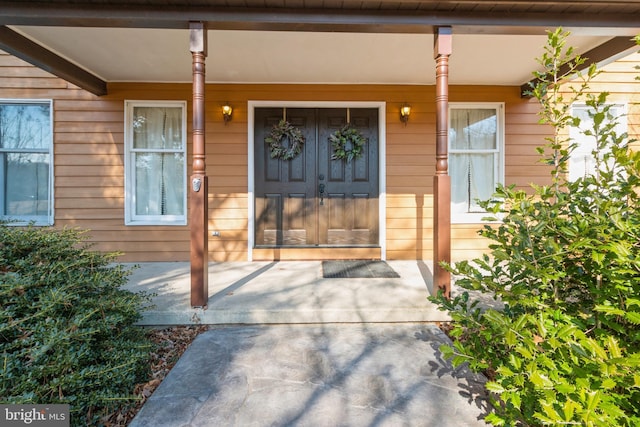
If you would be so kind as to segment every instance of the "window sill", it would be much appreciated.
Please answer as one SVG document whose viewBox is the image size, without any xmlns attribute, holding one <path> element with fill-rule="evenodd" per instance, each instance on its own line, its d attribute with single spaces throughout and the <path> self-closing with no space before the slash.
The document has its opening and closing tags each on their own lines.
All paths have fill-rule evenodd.
<svg viewBox="0 0 640 427">
<path fill-rule="evenodd" d="M 173 221 L 160 221 L 138 220 L 131 220 L 129 221 L 125 221 L 125 226 L 187 226 L 187 220 Z"/>
<path fill-rule="evenodd" d="M 16 226 L 23 227 L 32 225 L 33 226 L 42 227 L 46 227 L 51 226 L 55 223 L 51 219 L 45 220 L 36 220 L 30 219 L 26 220 L 13 218 L 8 218 L 0 218 L 0 222 L 1 220 L 5 226 Z"/>
</svg>

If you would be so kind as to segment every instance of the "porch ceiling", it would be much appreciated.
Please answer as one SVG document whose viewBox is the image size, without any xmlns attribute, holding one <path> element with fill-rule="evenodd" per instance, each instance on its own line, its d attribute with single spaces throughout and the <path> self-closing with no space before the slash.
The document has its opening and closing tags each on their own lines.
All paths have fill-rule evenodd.
<svg viewBox="0 0 640 427">
<path fill-rule="evenodd" d="M 432 49 L 434 37 L 430 34 L 313 33 L 213 30 L 209 34 L 209 56 L 207 60 L 207 81 L 227 83 L 239 82 L 258 83 L 390 83 L 433 84 L 435 80 L 435 68 Z M 191 56 L 188 48 L 189 30 L 44 27 L 17 27 L 16 30 L 107 81 L 191 82 Z M 540 55 L 545 41 L 545 36 L 524 35 L 507 37 L 499 35 L 453 35 L 454 50 L 450 62 L 450 84 L 479 84 L 520 85 L 531 77 L 531 73 L 537 66 L 534 58 Z M 570 43 L 581 51 L 587 50 L 608 39 L 596 36 L 573 36 Z"/>
<path fill-rule="evenodd" d="M 31 2 L 3 2 L 0 23 L 105 82 L 191 82 L 188 22 L 204 21 L 209 29 L 209 55 L 207 59 L 207 81 L 226 83 L 328 83 L 433 84 L 435 79 L 433 55 L 433 29 L 441 24 L 453 28 L 453 54 L 450 61 L 450 84 L 519 85 L 529 80 L 545 43 L 545 30 L 561 26 L 573 32 L 568 42 L 583 54 L 616 37 L 627 40 L 640 32 L 640 0 L 616 1 L 549 1 L 499 0 L 495 1 L 353 0 L 51 0 Z M 622 48 L 606 49 L 596 60 L 632 50 L 628 42 Z M 27 57 L 31 48 L 26 47 L 22 51 Z M 4 39 L 0 31 L 0 49 Z"/>
</svg>

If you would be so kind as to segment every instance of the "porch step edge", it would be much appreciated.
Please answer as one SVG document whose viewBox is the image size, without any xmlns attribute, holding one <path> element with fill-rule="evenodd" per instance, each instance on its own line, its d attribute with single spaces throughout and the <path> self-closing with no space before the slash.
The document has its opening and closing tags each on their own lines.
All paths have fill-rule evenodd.
<svg viewBox="0 0 640 427">
<path fill-rule="evenodd" d="M 421 323 L 446 322 L 452 320 L 447 313 L 434 309 L 424 310 L 401 308 L 386 310 L 351 310 L 331 309 L 302 312 L 298 310 L 271 311 L 267 310 L 250 310 L 246 311 L 191 308 L 180 312 L 155 311 L 148 311 L 137 325 L 148 326 L 190 325 L 202 324 L 206 325 L 263 324 L 312 324 L 335 323 Z"/>
</svg>

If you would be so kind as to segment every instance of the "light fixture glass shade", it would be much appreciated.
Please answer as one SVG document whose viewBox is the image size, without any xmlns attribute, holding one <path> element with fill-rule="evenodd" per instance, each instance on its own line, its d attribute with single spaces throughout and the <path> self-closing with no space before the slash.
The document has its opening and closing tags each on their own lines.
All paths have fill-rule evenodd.
<svg viewBox="0 0 640 427">
<path fill-rule="evenodd" d="M 230 120 L 232 115 L 233 109 L 229 104 L 225 104 L 222 108 L 222 112 L 225 123 Z"/>
<path fill-rule="evenodd" d="M 402 122 L 406 125 L 408 121 L 410 113 L 411 113 L 411 109 L 410 105 L 406 104 L 403 104 L 400 110 L 400 118 Z"/>
</svg>

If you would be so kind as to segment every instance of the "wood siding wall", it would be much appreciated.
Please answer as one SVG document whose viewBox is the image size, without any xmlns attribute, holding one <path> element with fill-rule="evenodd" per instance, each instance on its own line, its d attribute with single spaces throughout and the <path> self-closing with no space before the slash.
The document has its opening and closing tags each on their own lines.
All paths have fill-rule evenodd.
<svg viewBox="0 0 640 427">
<path fill-rule="evenodd" d="M 288 85 L 217 84 L 206 87 L 206 135 L 207 173 L 209 177 L 209 231 L 220 231 L 220 237 L 210 237 L 210 261 L 247 260 L 248 222 L 247 174 L 248 160 L 248 101 L 386 101 L 386 239 L 388 259 L 432 259 L 433 209 L 432 185 L 435 166 L 435 92 L 434 86 L 372 85 Z M 124 100 L 187 100 L 189 134 L 188 163 L 191 163 L 191 84 L 159 84 L 109 83 L 109 96 L 96 97 L 0 51 L 0 98 L 35 99 L 54 99 L 55 227 L 74 226 L 87 229 L 98 250 L 123 251 L 122 261 L 184 261 L 189 259 L 189 226 L 124 226 Z M 542 145 L 550 129 L 538 124 L 538 106 L 536 101 L 519 98 L 519 87 L 452 86 L 450 90 L 450 102 L 504 102 L 506 121 L 506 183 L 526 188 L 530 182 L 545 183 L 548 179 L 548 170 L 537 162 L 535 147 Z M 479 255 L 487 246 L 477 235 L 478 224 L 454 225 L 452 231 L 453 260 L 466 259 Z M 406 127 L 399 121 L 399 108 L 405 101 L 413 106 L 409 122 Z M 234 107 L 233 120 L 224 125 L 220 108 L 227 100 Z M 632 89 L 629 84 L 620 84 L 620 97 L 628 96 Z M 637 127 L 639 114 L 630 119 L 630 125 Z M 636 92 L 632 111 L 637 111 L 639 106 Z"/>
</svg>

